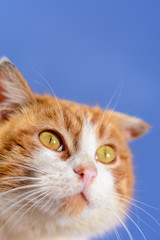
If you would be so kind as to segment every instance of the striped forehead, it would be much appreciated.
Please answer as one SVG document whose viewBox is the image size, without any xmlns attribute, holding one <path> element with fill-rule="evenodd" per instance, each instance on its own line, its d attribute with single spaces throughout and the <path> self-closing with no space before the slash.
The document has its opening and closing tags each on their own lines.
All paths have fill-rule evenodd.
<svg viewBox="0 0 160 240">
<path fill-rule="evenodd" d="M 85 119 L 84 123 L 83 121 L 82 135 L 81 142 L 80 147 L 81 145 L 81 151 L 87 154 L 92 158 L 96 157 L 95 156 L 95 153 L 97 146 L 96 128 L 93 124 Z"/>
</svg>

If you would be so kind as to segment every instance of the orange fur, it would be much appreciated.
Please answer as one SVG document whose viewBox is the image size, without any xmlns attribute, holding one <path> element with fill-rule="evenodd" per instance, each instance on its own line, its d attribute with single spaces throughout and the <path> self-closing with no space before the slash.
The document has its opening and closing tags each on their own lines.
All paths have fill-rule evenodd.
<svg viewBox="0 0 160 240">
<path fill-rule="evenodd" d="M 82 194 L 78 194 L 73 196 L 72 196 L 66 199 L 64 199 L 63 204 L 60 209 L 60 211 L 62 214 L 66 214 L 72 217 L 74 217 L 80 215 L 84 210 L 87 206 L 87 201 L 83 195 Z"/>
</svg>

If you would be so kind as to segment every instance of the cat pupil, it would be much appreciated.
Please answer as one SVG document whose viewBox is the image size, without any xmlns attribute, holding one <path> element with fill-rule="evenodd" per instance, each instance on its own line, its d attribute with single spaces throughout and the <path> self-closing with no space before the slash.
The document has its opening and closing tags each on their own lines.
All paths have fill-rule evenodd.
<svg viewBox="0 0 160 240">
<path fill-rule="evenodd" d="M 105 150 L 104 153 L 105 159 L 107 156 L 107 154 Z"/>
<path fill-rule="evenodd" d="M 49 145 L 50 144 L 52 140 L 52 136 L 51 136 L 49 141 Z"/>
</svg>

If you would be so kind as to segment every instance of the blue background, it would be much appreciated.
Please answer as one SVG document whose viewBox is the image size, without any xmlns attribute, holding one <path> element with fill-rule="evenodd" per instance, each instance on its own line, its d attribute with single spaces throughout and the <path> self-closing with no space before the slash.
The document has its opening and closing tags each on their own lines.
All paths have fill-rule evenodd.
<svg viewBox="0 0 160 240">
<path fill-rule="evenodd" d="M 109 0 L 84 0 L 78 1 L 72 0 L 46 1 L 36 0 L 34 1 L 0 0 L 0 56 L 4 55 L 11 59 L 27 79 L 33 90 L 40 93 L 51 92 L 45 81 L 38 74 L 42 74 L 49 83 L 58 97 L 92 105 L 97 104 L 104 108 L 112 96 L 118 84 L 124 80 L 123 88 L 120 97 L 116 106 L 116 110 L 136 116 L 144 119 L 154 127 L 151 130 L 145 137 L 131 143 L 132 150 L 133 148 L 135 172 L 136 176 L 135 197 L 138 200 L 160 208 L 160 160 L 159 156 L 160 148 L 160 0 L 149 0 L 151 1 L 143 0 Z M 144 221 L 160 234 L 160 227 L 154 220 L 141 210 L 137 208 L 133 208 L 134 211 L 143 221 L 131 214 L 130 216 L 143 231 L 147 240 L 156 240 L 160 239 L 160 235 L 157 234 L 146 225 Z M 128 219 L 127 225 L 134 239 L 139 240 L 144 239 L 131 220 Z M 158 220 L 160 219 L 160 211 L 138 204 L 142 208 Z M 121 239 L 128 240 L 129 238 L 124 228 L 118 228 Z M 113 231 L 100 239 L 112 240 L 117 238 Z M 111 103 L 110 107 L 114 107 L 117 98 L 117 94 Z"/>
</svg>

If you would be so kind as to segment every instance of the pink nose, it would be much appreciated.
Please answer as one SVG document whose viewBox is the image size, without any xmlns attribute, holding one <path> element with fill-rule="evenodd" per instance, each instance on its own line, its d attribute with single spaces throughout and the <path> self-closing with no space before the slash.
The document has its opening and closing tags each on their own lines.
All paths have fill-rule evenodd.
<svg viewBox="0 0 160 240">
<path fill-rule="evenodd" d="M 97 171 L 96 169 L 92 169 L 83 167 L 75 169 L 74 168 L 75 173 L 79 174 L 82 178 L 83 184 L 83 190 L 87 188 L 92 182 L 97 175 Z"/>
</svg>

